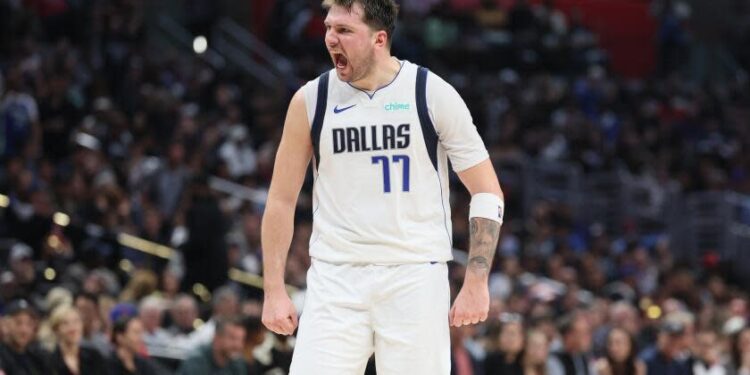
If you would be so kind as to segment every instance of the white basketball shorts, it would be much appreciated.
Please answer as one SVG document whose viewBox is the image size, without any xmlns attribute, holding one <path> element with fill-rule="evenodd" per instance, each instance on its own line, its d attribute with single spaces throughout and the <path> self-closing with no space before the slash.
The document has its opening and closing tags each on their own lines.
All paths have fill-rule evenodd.
<svg viewBox="0 0 750 375">
<path fill-rule="evenodd" d="M 377 375 L 450 375 L 450 342 L 448 317 L 450 301 L 447 264 L 443 263 L 426 263 L 395 265 L 377 265 L 333 264 L 314 259 L 307 275 L 307 290 L 290 371 L 290 375 L 362 375 L 369 357 L 375 352 Z"/>
</svg>

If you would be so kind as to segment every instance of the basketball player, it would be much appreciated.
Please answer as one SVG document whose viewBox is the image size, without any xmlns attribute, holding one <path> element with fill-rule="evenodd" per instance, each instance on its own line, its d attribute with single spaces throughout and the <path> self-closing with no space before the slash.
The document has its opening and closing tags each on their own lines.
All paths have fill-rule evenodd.
<svg viewBox="0 0 750 375">
<path fill-rule="evenodd" d="M 297 326 L 297 314 L 284 287 L 284 269 L 292 236 L 295 207 L 307 167 L 311 160 L 314 174 L 313 231 L 310 241 L 312 264 L 307 275 L 307 290 L 290 374 L 362 374 L 369 356 L 375 352 L 377 374 L 446 375 L 450 372 L 449 324 L 460 326 L 485 321 L 489 308 L 488 275 L 502 222 L 503 198 L 499 183 L 465 103 L 450 85 L 424 68 L 391 56 L 390 48 L 398 8 L 393 0 L 324 0 L 327 9 L 325 42 L 335 68 L 303 86 L 292 98 L 280 142 L 262 226 L 265 291 L 262 322 L 275 333 L 291 335 Z M 469 218 L 471 231 L 469 259 L 464 283 L 451 308 L 447 266 L 452 250 L 447 158 L 472 197 Z"/>
</svg>

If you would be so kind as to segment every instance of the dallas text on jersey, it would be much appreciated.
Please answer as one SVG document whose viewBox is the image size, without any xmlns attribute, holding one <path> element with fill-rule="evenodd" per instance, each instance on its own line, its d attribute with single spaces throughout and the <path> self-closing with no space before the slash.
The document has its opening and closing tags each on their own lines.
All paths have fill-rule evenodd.
<svg viewBox="0 0 750 375">
<path fill-rule="evenodd" d="M 410 124 L 407 123 L 396 126 L 388 124 L 380 125 L 382 126 L 374 125 L 369 126 L 369 138 L 367 126 L 338 128 L 332 129 L 333 145 L 333 153 L 373 151 L 397 149 L 404 149 L 408 147 L 410 143 Z"/>
</svg>

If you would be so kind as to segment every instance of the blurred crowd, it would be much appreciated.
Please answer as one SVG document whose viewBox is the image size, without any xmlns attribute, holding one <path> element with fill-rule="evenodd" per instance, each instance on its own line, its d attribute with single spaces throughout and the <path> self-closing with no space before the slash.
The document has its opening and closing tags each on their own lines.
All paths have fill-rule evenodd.
<svg viewBox="0 0 750 375">
<path fill-rule="evenodd" d="M 264 202 L 216 190 L 215 180 L 256 191 L 267 189 L 290 92 L 283 88 L 268 88 L 232 69 L 216 69 L 200 55 L 152 46 L 147 2 L 141 0 L 61 1 L 0 1 L 0 314 L 0 373 L 13 374 L 163 374 L 284 374 L 288 367 L 295 339 L 269 334 L 260 322 L 262 291 L 228 277 L 230 268 L 261 275 L 260 223 Z M 657 192 L 733 191 L 750 194 L 748 50 L 736 46 L 747 40 L 748 8 L 741 2 L 726 1 L 746 26 L 708 35 L 697 20 L 702 14 L 693 1 L 654 1 L 648 4 L 659 28 L 651 45 L 660 53 L 652 76 L 623 78 L 610 69 L 608 53 L 577 13 L 565 14 L 552 1 L 418 0 L 405 2 L 394 44 L 394 55 L 429 67 L 452 83 L 465 99 L 496 164 L 531 161 L 578 165 L 585 173 L 618 170 Z M 568 201 L 535 201 L 527 208 L 517 199 L 524 187 L 501 173 L 509 208 L 490 280 L 492 307 L 487 323 L 451 330 L 454 374 L 594 375 L 637 374 L 750 374 L 750 332 L 747 290 L 724 268 L 726 260 L 707 254 L 696 268 L 677 262 L 666 229 L 647 230 L 625 220 L 621 229 L 582 220 Z M 271 47 L 293 59 L 300 85 L 331 65 L 323 47 L 322 16 L 318 0 L 275 1 L 263 36 Z M 310 180 L 301 196 L 286 277 L 296 303 L 303 301 L 311 224 Z M 457 291 L 463 278 L 463 259 L 468 246 L 467 195 L 454 177 L 452 201 L 455 255 L 450 271 L 452 288 Z M 189 16 L 212 4 L 201 0 L 186 1 L 188 29 L 204 33 L 217 19 Z M 166 256 L 153 256 L 121 242 L 124 233 L 175 249 Z M 721 57 L 721 63 L 702 64 L 705 55 Z"/>
</svg>

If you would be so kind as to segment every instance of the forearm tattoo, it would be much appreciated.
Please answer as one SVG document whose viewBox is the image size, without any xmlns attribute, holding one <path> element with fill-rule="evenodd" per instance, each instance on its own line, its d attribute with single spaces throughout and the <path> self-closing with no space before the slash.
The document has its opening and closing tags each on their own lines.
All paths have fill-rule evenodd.
<svg viewBox="0 0 750 375">
<path fill-rule="evenodd" d="M 499 236 L 501 224 L 497 222 L 489 219 L 475 217 L 470 219 L 470 245 L 469 258 L 467 270 L 479 275 L 488 275 L 495 252 Z"/>
</svg>

